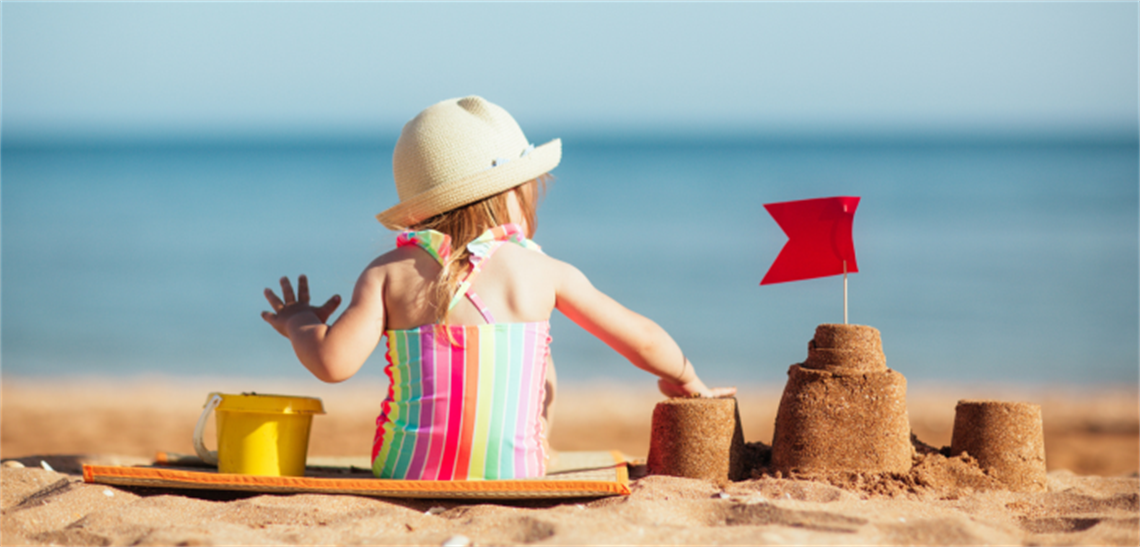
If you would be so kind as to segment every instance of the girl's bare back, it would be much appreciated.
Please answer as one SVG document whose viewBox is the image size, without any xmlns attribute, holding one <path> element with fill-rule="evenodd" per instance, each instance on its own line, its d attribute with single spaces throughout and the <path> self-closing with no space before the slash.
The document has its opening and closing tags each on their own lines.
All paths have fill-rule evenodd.
<svg viewBox="0 0 1140 547">
<path fill-rule="evenodd" d="M 472 288 L 492 312 L 498 321 L 511 323 L 547 321 L 556 304 L 556 283 L 566 265 L 543 254 L 514 245 L 502 245 L 486 263 L 481 273 L 475 278 Z M 387 253 L 373 262 L 364 274 L 384 280 L 383 294 L 387 321 L 386 330 L 404 330 L 435 322 L 436 310 L 433 301 L 434 287 L 441 268 L 436 260 L 418 247 L 406 246 Z M 448 317 L 448 324 L 474 325 L 486 323 L 469 299 L 461 299 Z"/>
</svg>

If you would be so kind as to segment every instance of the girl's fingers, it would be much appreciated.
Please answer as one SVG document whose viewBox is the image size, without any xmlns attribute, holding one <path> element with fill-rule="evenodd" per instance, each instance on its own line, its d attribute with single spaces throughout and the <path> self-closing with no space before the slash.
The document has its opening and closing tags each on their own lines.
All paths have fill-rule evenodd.
<svg viewBox="0 0 1140 547">
<path fill-rule="evenodd" d="M 737 387 L 725 387 L 721 388 L 712 388 L 711 391 L 714 397 L 726 397 L 735 395 L 737 391 Z"/>
<path fill-rule="evenodd" d="M 341 301 L 340 295 L 334 295 L 325 303 L 314 311 L 322 323 L 327 322 L 328 319 L 339 305 Z"/>
<path fill-rule="evenodd" d="M 274 312 L 280 311 L 284 306 L 281 300 L 275 295 L 271 289 L 266 288 L 264 292 L 265 297 L 270 304 Z"/>
<path fill-rule="evenodd" d="M 707 388 L 702 384 L 698 386 L 693 386 L 689 384 L 682 386 L 665 379 L 659 379 L 658 384 L 660 391 L 667 396 L 672 397 L 687 397 L 699 395 L 703 397 L 709 397 L 713 398 L 734 396 L 737 391 L 737 387 L 731 387 Z"/>
<path fill-rule="evenodd" d="M 308 304 L 310 298 L 307 277 L 303 274 L 301 274 L 298 279 L 297 299 L 300 304 Z"/>
<path fill-rule="evenodd" d="M 284 329 L 283 325 L 276 322 L 277 316 L 269 312 L 263 312 L 261 313 L 261 317 L 268 323 L 280 334 L 288 338 L 288 333 Z"/>
<path fill-rule="evenodd" d="M 292 286 L 287 276 L 281 278 L 280 283 L 283 292 L 282 296 L 285 305 L 290 305 L 296 302 L 296 300 Z"/>
<path fill-rule="evenodd" d="M 688 395 L 681 387 L 674 383 L 665 379 L 658 379 L 658 386 L 661 393 L 669 397 L 683 397 Z"/>
</svg>

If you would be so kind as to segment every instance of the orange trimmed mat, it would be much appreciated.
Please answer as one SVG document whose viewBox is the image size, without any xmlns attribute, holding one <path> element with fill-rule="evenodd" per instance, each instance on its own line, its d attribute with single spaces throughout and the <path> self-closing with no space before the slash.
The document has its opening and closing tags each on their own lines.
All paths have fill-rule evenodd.
<svg viewBox="0 0 1140 547">
<path fill-rule="evenodd" d="M 310 493 L 349 494 L 380 497 L 482 499 L 524 499 L 597 497 L 630 494 L 627 460 L 620 452 L 561 452 L 545 477 L 513 480 L 455 481 L 374 479 L 370 471 L 353 459 L 335 459 L 328 461 L 312 458 L 305 477 L 273 477 L 219 473 L 206 467 L 190 468 L 195 459 L 160 452 L 156 466 L 131 467 L 83 465 L 84 482 L 111 485 L 200 490 L 204 489 L 278 493 Z"/>
</svg>

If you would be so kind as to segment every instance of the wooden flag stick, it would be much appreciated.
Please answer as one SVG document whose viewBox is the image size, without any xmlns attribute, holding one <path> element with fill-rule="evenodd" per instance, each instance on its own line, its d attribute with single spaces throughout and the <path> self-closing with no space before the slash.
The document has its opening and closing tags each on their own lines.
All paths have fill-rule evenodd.
<svg viewBox="0 0 1140 547">
<path fill-rule="evenodd" d="M 846 259 L 843 262 L 843 271 L 844 275 L 843 286 L 844 293 L 843 294 L 843 303 L 844 325 L 848 324 L 848 293 L 847 272 L 847 268 Z"/>
</svg>

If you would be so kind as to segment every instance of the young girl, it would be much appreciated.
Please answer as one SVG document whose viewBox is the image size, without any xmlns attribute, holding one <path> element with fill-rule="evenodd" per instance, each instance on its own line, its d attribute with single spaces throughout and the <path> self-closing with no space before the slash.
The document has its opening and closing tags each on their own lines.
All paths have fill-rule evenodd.
<svg viewBox="0 0 1140 547">
<path fill-rule="evenodd" d="M 530 145 L 518 125 L 505 110 L 476 96 L 443 101 L 426 109 L 404 126 L 394 152 L 392 165 L 400 203 L 376 216 L 389 229 L 401 230 L 396 249 L 373 260 L 358 279 L 349 306 L 332 326 L 325 323 L 341 301 L 336 295 L 319 307 L 311 307 L 306 276 L 299 276 L 296 296 L 288 278 L 281 278 L 282 300 L 267 288 L 264 294 L 274 310 L 261 316 L 290 341 L 301 362 L 322 382 L 340 382 L 354 375 L 385 335 L 390 386 L 379 417 L 372 455 L 374 475 L 384 478 L 455 480 L 524 478 L 544 475 L 548 453 L 544 420 L 553 383 L 548 319 L 555 308 L 639 367 L 659 377 L 659 389 L 667 396 L 726 396 L 735 388 L 708 389 L 673 339 L 654 322 L 629 310 L 593 287 L 579 269 L 545 255 L 531 239 L 536 227 L 536 208 L 541 186 L 561 158 L 560 139 L 537 147 Z"/>
</svg>

